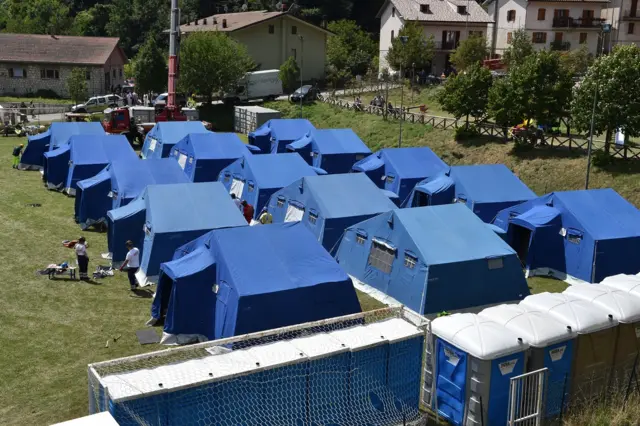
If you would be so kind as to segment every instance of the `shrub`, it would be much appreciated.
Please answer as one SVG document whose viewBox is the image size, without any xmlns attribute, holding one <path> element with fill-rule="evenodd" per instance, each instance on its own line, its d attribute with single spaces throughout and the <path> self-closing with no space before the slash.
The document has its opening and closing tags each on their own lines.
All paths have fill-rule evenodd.
<svg viewBox="0 0 640 426">
<path fill-rule="evenodd" d="M 592 154 L 591 162 L 594 167 L 602 168 L 611 165 L 613 161 L 613 158 L 603 150 L 595 150 Z"/>
<path fill-rule="evenodd" d="M 469 124 L 469 127 L 465 126 L 457 127 L 455 130 L 454 136 L 455 140 L 459 142 L 471 139 L 479 136 L 480 134 L 477 128 L 474 124 Z"/>
<path fill-rule="evenodd" d="M 291 56 L 281 65 L 279 75 L 280 80 L 282 81 L 283 87 L 286 91 L 290 92 L 294 91 L 299 83 L 300 71 L 297 63 L 295 59 Z"/>
<path fill-rule="evenodd" d="M 28 97 L 42 98 L 55 99 L 59 99 L 61 98 L 54 90 L 48 89 L 38 89 L 33 95 Z"/>
</svg>

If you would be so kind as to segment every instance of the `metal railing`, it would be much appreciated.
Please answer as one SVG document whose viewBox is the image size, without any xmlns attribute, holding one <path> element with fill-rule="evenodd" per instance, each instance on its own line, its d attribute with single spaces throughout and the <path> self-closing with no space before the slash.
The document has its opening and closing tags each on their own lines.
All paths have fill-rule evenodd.
<svg viewBox="0 0 640 426">
<path fill-rule="evenodd" d="M 548 369 L 545 368 L 517 376 L 510 379 L 510 392 L 508 418 L 507 426 L 538 426 L 542 424 L 544 411 L 543 411 Z"/>
<path fill-rule="evenodd" d="M 601 18 L 589 17 L 576 18 L 568 17 L 558 17 L 553 19 L 552 26 L 554 28 L 600 28 L 605 21 L 606 23 L 606 19 Z"/>
<path fill-rule="evenodd" d="M 440 41 L 434 42 L 435 46 L 434 46 L 436 50 L 452 50 L 456 49 L 459 45 L 459 41 L 455 40 L 453 41 Z"/>
<path fill-rule="evenodd" d="M 552 41 L 550 45 L 551 50 L 558 51 L 569 51 L 571 47 L 571 46 L 570 42 L 558 41 Z"/>
</svg>

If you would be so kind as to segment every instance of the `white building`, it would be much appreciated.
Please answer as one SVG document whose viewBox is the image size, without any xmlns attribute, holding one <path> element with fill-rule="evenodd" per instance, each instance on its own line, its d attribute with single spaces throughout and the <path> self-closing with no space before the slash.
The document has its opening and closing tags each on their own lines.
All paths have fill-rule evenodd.
<svg viewBox="0 0 640 426">
<path fill-rule="evenodd" d="M 392 38 L 397 37 L 406 22 L 415 21 L 421 25 L 426 36 L 433 37 L 436 50 L 432 64 L 431 72 L 438 75 L 448 68 L 450 55 L 460 42 L 474 35 L 487 37 L 487 26 L 492 20 L 480 5 L 474 0 L 387 0 L 378 13 L 381 23 L 379 50 L 379 58 L 380 70 L 387 68 L 386 55 L 391 45 Z"/>
<path fill-rule="evenodd" d="M 612 24 L 612 31 L 606 43 L 605 50 L 609 50 L 613 45 L 635 43 L 640 45 L 640 10 L 638 10 L 638 0 L 611 0 L 609 7 L 603 11 L 601 17 L 605 19 Z"/>
<path fill-rule="evenodd" d="M 558 0 L 554 1 L 518 0 L 489 0 L 484 3 L 495 23 L 490 25 L 490 41 L 492 52 L 501 56 L 508 47 L 513 34 L 516 30 L 524 28 L 530 36 L 534 46 L 539 49 L 544 49 L 565 51 L 577 49 L 585 45 L 591 53 L 596 54 L 601 44 L 601 32 L 602 24 L 606 21 L 601 17 L 609 4 L 608 0 Z"/>
</svg>

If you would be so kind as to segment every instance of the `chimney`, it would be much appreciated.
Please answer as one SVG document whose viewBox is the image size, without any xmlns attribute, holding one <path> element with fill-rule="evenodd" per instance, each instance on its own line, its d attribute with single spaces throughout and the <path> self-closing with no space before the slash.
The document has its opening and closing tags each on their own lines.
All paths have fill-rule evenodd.
<svg viewBox="0 0 640 426">
<path fill-rule="evenodd" d="M 227 21 L 228 20 L 224 19 L 222 21 L 222 26 L 223 28 L 227 28 Z"/>
</svg>

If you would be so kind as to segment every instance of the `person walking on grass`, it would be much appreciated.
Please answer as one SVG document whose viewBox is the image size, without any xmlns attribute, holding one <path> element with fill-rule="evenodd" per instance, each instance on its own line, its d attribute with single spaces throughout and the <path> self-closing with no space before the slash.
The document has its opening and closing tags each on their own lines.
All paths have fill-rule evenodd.
<svg viewBox="0 0 640 426">
<path fill-rule="evenodd" d="M 88 271 L 89 258 L 87 252 L 87 245 L 85 237 L 80 237 L 74 247 L 75 253 L 76 253 L 80 280 L 89 280 Z"/>
<path fill-rule="evenodd" d="M 126 247 L 128 251 L 126 258 L 120 269 L 121 273 L 127 267 L 127 273 L 130 285 L 130 290 L 134 291 L 138 286 L 137 280 L 135 276 L 139 268 L 140 264 L 140 253 L 138 248 L 136 248 L 131 240 L 126 241 Z"/>
<path fill-rule="evenodd" d="M 24 148 L 24 144 L 20 144 L 19 146 L 15 146 L 12 153 L 13 159 L 13 168 L 16 169 L 18 168 L 20 161 L 20 157 L 22 154 Z"/>
</svg>

